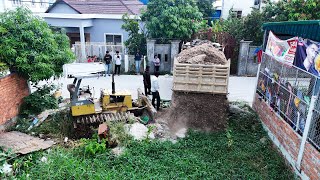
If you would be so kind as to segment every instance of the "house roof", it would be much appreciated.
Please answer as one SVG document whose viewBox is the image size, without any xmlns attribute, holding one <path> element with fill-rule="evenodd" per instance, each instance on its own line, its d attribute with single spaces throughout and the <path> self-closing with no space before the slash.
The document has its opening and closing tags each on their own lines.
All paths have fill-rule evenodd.
<svg viewBox="0 0 320 180">
<path fill-rule="evenodd" d="M 270 30 L 276 34 L 285 34 L 310 39 L 316 41 L 320 41 L 320 20 L 311 20 L 309 21 L 292 21 L 280 22 L 276 22 L 264 23 L 262 27 L 263 29 L 268 31 Z"/>
<path fill-rule="evenodd" d="M 80 14 L 123 14 L 127 13 L 129 15 L 138 15 L 140 14 L 140 10 L 144 8 L 146 6 L 138 0 L 57 0 L 51 7 L 50 6 L 46 12 L 47 13 L 49 13 L 51 9 L 52 9 L 58 4 L 64 3 L 68 5 L 68 6 L 76 11 Z"/>
</svg>

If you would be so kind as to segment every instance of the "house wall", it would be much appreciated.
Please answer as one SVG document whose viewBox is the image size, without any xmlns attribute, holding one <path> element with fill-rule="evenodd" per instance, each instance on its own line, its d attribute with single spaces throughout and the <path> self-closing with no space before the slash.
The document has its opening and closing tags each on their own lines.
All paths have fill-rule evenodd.
<svg viewBox="0 0 320 180">
<path fill-rule="evenodd" d="M 59 3 L 61 4 L 56 4 L 55 7 L 50 10 L 49 13 L 56 13 L 71 14 L 79 14 L 79 13 L 66 4 L 64 3 Z"/>
<path fill-rule="evenodd" d="M 21 105 L 23 98 L 29 95 L 29 91 L 28 87 L 27 82 L 24 78 L 21 77 L 16 74 L 11 74 L 4 77 L 0 78 L 0 97 L 1 101 L 0 106 L 0 126 L 6 123 L 9 119 L 13 118 L 18 115 L 19 111 L 19 106 Z"/>
<path fill-rule="evenodd" d="M 280 116 L 275 113 L 273 109 L 271 109 L 265 101 L 259 99 L 256 93 L 255 99 L 253 103 L 253 107 L 258 114 L 262 122 L 264 127 L 267 131 L 271 139 L 294 169 L 295 169 L 298 155 L 301 141 L 301 136 L 294 131 L 290 125 L 283 120 Z M 301 172 L 299 172 L 301 178 L 306 179 L 310 178 L 311 180 L 315 180 L 320 179 L 320 152 L 315 148 L 307 141 L 306 144 L 301 164 Z"/>
<path fill-rule="evenodd" d="M 31 10 L 34 13 L 42 13 L 46 11 L 48 9 L 49 5 L 50 4 L 54 3 L 54 0 L 42 0 L 43 4 L 39 3 L 41 1 L 39 0 L 34 0 L 35 3 L 33 4 L 32 5 L 31 0 L 29 1 L 23 1 L 19 4 L 15 4 L 13 0 L 0 0 L 0 12 L 4 12 L 6 10 L 13 10 L 20 6 L 24 6 Z"/>
<path fill-rule="evenodd" d="M 125 30 L 121 29 L 123 22 L 121 19 L 94 19 L 93 22 L 93 26 L 91 27 L 85 28 L 85 32 L 90 33 L 90 38 L 91 42 L 105 42 L 105 33 L 114 34 L 121 34 L 122 36 L 122 42 L 126 41 L 128 38 L 128 34 Z"/>
<path fill-rule="evenodd" d="M 232 7 L 235 10 L 241 10 L 242 12 L 242 16 L 245 16 L 251 12 L 252 8 L 250 8 L 254 6 L 254 0 L 240 0 L 242 1 L 236 0 L 223 0 L 222 11 L 222 15 L 220 16 L 224 19 L 227 19 L 229 14 L 229 11 Z"/>
</svg>

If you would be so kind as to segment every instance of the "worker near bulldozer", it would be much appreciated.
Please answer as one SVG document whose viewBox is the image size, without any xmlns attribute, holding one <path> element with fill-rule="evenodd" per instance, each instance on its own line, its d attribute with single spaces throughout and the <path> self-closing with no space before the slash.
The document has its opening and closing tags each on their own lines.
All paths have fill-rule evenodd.
<svg viewBox="0 0 320 180">
<path fill-rule="evenodd" d="M 112 60 L 112 57 L 109 53 L 109 51 L 106 51 L 106 53 L 104 57 L 104 60 L 106 64 L 106 72 L 105 77 L 106 75 L 107 73 L 109 77 L 110 75 L 110 68 Z"/>
<path fill-rule="evenodd" d="M 145 71 L 143 75 L 143 79 L 145 94 L 146 96 L 151 94 L 151 85 L 150 70 L 150 66 L 146 66 L 146 67 Z"/>
<path fill-rule="evenodd" d="M 121 59 L 122 61 L 121 56 L 119 53 L 119 51 L 116 51 L 115 60 L 115 73 L 113 74 L 118 74 L 119 77 L 120 73 L 121 65 Z"/>
<path fill-rule="evenodd" d="M 158 79 L 159 73 L 157 72 L 156 71 L 154 75 L 156 75 L 152 77 L 151 89 L 152 95 L 152 104 L 155 108 L 156 107 L 157 110 L 158 112 L 160 108 L 160 100 L 159 87 L 159 83 Z M 156 106 L 155 105 L 155 99 L 157 102 L 157 106 Z"/>
</svg>

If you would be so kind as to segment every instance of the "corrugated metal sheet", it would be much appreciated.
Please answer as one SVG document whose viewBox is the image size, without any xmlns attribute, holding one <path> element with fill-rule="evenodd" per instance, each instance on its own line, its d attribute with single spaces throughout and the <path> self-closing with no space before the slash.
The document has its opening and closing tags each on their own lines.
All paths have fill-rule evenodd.
<svg viewBox="0 0 320 180">
<path fill-rule="evenodd" d="M 308 21 L 296 21 L 280 22 L 276 22 L 264 23 L 262 27 L 263 29 L 268 31 L 270 30 L 276 34 L 279 34 L 296 36 L 309 39 L 316 41 L 320 41 L 320 20 L 312 20 Z"/>
</svg>

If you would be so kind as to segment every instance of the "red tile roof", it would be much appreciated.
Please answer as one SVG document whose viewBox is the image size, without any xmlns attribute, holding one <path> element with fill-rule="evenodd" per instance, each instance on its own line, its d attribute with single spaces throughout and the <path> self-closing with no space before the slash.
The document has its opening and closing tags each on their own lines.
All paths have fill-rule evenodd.
<svg viewBox="0 0 320 180">
<path fill-rule="evenodd" d="M 50 11 L 56 4 L 61 3 L 65 3 L 75 10 L 81 14 L 124 14 L 126 13 L 130 15 L 139 15 L 142 8 L 145 8 L 145 5 L 141 2 L 137 0 L 57 0 L 46 12 L 46 13 L 50 12 Z"/>
</svg>

